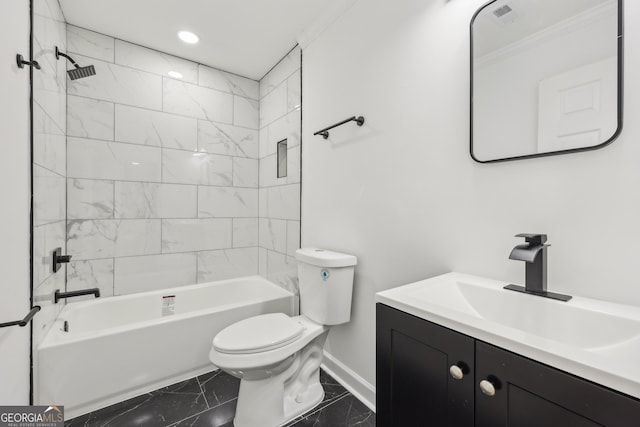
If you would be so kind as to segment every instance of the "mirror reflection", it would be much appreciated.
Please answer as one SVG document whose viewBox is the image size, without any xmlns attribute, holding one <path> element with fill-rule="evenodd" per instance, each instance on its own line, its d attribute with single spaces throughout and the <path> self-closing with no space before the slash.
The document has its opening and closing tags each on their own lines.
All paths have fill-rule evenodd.
<svg viewBox="0 0 640 427">
<path fill-rule="evenodd" d="M 612 141 L 618 134 L 621 126 L 620 91 L 621 34 L 619 20 L 619 0 L 497 0 L 487 4 L 477 12 L 472 22 L 472 108 L 471 153 L 475 161 L 486 162 L 521 158 L 602 147 Z"/>
</svg>

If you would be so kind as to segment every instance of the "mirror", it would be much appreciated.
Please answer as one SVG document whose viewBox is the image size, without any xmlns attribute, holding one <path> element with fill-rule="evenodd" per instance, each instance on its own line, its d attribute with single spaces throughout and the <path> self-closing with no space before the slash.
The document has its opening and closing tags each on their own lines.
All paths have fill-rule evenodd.
<svg viewBox="0 0 640 427">
<path fill-rule="evenodd" d="M 545 156 L 601 148 L 614 140 L 620 132 L 622 124 L 622 0 L 494 0 L 478 9 L 471 22 L 471 157 L 481 163 Z"/>
</svg>

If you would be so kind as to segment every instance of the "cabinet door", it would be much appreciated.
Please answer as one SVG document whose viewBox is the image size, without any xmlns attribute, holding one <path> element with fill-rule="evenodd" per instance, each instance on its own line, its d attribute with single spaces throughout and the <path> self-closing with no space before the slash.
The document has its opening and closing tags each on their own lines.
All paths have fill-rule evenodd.
<svg viewBox="0 0 640 427">
<path fill-rule="evenodd" d="M 474 355 L 474 339 L 381 304 L 377 304 L 377 415 L 376 422 L 378 427 L 416 427 L 420 426 L 439 427 L 468 427 L 473 426 L 474 407 L 473 403 L 474 383 L 473 361 Z M 454 379 L 449 368 L 456 364 L 463 373 L 462 379 Z"/>
<path fill-rule="evenodd" d="M 518 427 L 587 427 L 604 425 L 610 427 L 640 425 L 640 402 L 627 396 L 526 358 L 479 341 L 476 341 L 476 425 L 480 427 L 497 427 L 501 426 Z M 488 379 L 493 385 L 495 393 L 492 397 L 484 393 L 479 386 L 480 382 Z M 487 391 L 491 395 L 491 385 Z"/>
</svg>

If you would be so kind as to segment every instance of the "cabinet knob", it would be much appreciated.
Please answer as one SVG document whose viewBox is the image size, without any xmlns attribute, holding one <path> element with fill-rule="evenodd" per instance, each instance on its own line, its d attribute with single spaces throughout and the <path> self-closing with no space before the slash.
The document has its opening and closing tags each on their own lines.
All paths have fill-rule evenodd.
<svg viewBox="0 0 640 427">
<path fill-rule="evenodd" d="M 464 377 L 464 373 L 462 368 L 455 364 L 450 366 L 449 370 L 450 376 L 456 380 L 460 380 Z"/>
<path fill-rule="evenodd" d="M 484 395 L 491 397 L 493 397 L 495 394 L 496 389 L 493 383 L 487 379 L 483 380 L 479 383 L 479 385 L 480 389 Z"/>
</svg>

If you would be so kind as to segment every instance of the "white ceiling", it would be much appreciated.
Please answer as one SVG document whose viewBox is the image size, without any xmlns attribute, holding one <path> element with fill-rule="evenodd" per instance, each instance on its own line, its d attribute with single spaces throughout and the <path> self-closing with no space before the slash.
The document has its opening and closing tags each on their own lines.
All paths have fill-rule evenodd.
<svg viewBox="0 0 640 427">
<path fill-rule="evenodd" d="M 68 23 L 185 58 L 254 79 L 262 78 L 297 42 L 297 38 L 337 0 L 59 0 Z M 188 45 L 179 40 L 176 35 L 179 30 L 190 30 L 200 37 L 198 45 Z"/>
</svg>

